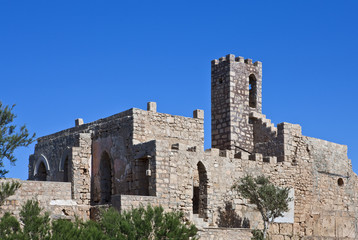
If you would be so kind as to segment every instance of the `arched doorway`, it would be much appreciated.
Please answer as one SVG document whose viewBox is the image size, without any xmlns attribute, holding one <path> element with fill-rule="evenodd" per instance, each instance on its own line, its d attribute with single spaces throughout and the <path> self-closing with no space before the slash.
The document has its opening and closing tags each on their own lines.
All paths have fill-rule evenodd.
<svg viewBox="0 0 358 240">
<path fill-rule="evenodd" d="M 99 170 L 100 180 L 100 204 L 107 204 L 111 202 L 112 188 L 112 174 L 111 159 L 108 153 L 107 152 L 103 152 L 101 157 Z"/>
<path fill-rule="evenodd" d="M 39 181 L 46 181 L 47 179 L 47 173 L 45 165 L 43 162 L 41 162 L 38 167 L 36 179 Z"/>
<path fill-rule="evenodd" d="M 207 214 L 207 182 L 208 184 L 207 173 L 205 167 L 201 161 L 197 165 L 197 171 L 195 175 L 194 174 L 193 193 L 193 212 L 194 214 L 198 214 L 200 218 L 206 218 Z"/>
</svg>

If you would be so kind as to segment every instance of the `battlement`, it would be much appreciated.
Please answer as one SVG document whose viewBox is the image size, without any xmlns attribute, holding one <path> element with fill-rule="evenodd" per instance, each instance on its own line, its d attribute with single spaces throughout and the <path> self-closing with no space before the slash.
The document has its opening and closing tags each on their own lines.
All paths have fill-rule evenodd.
<svg viewBox="0 0 358 240">
<path fill-rule="evenodd" d="M 262 67 L 262 62 L 258 61 L 257 61 L 253 63 L 253 60 L 248 58 L 246 59 L 240 56 L 236 57 L 232 54 L 229 54 L 225 56 L 218 59 L 211 60 L 212 66 L 219 65 L 223 63 L 227 63 L 238 62 L 259 67 Z"/>
<path fill-rule="evenodd" d="M 189 145 L 181 143 L 176 143 L 170 145 L 168 150 L 174 152 L 191 152 L 196 159 L 200 158 L 199 155 L 203 154 L 207 157 L 213 158 L 217 158 L 240 159 L 241 161 L 254 162 L 262 162 L 265 164 L 283 164 L 283 161 L 281 161 L 275 156 L 267 156 L 260 153 L 250 153 L 242 151 L 238 152 L 234 150 L 221 150 L 217 148 L 213 148 L 207 149 L 203 152 L 203 150 L 198 148 L 197 146 Z"/>
</svg>

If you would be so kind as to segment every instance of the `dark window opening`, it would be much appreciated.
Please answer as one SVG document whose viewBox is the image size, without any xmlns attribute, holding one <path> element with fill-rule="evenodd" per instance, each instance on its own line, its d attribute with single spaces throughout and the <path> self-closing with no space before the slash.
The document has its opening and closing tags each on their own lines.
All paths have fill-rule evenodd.
<svg viewBox="0 0 358 240">
<path fill-rule="evenodd" d="M 140 195 L 149 196 L 149 182 L 150 176 L 149 172 L 146 171 L 149 170 L 149 159 L 145 158 L 146 159 L 139 159 L 136 164 L 137 171 L 137 180 L 139 184 L 138 183 L 137 194 Z"/>
<path fill-rule="evenodd" d="M 199 188 L 198 186 L 194 186 L 193 189 L 193 212 L 194 214 L 198 214 L 199 212 Z"/>
<path fill-rule="evenodd" d="M 112 190 L 112 173 L 111 160 L 107 152 L 103 152 L 100 163 L 100 203 L 103 204 L 107 204 L 111 202 Z"/>
<path fill-rule="evenodd" d="M 71 171 L 70 167 L 69 160 L 68 156 L 67 156 L 64 163 L 64 182 L 71 182 L 71 178 L 70 177 Z"/>
<path fill-rule="evenodd" d="M 38 168 L 37 175 L 37 180 L 42 181 L 46 181 L 47 179 L 47 173 L 45 165 L 43 162 L 41 162 Z"/>
<path fill-rule="evenodd" d="M 338 186 L 343 186 L 344 184 L 344 182 L 342 178 L 339 178 L 337 182 L 338 184 Z"/>
<path fill-rule="evenodd" d="M 253 108 L 256 108 L 257 106 L 257 82 L 256 78 L 252 73 L 249 77 L 249 106 Z"/>
</svg>

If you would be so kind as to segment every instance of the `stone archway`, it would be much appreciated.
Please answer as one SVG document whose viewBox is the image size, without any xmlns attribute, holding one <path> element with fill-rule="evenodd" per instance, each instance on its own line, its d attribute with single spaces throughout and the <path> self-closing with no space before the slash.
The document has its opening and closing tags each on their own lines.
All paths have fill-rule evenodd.
<svg viewBox="0 0 358 240">
<path fill-rule="evenodd" d="M 198 214 L 198 216 L 202 218 L 206 218 L 207 216 L 207 185 L 208 183 L 207 172 L 202 162 L 197 163 L 197 170 L 195 176 L 194 174 L 193 191 L 193 212 L 194 214 Z"/>
<path fill-rule="evenodd" d="M 33 177 L 34 175 L 34 180 L 39 181 L 45 181 L 49 180 L 50 168 L 48 162 L 46 158 L 43 154 L 41 154 L 36 161 L 34 166 L 34 170 Z"/>
<path fill-rule="evenodd" d="M 46 181 L 47 179 L 47 173 L 45 165 L 43 162 L 41 162 L 38 167 L 36 178 L 36 180 L 41 181 Z"/>
<path fill-rule="evenodd" d="M 107 152 L 103 152 L 101 156 L 100 164 L 99 168 L 100 186 L 100 204 L 107 204 L 111 203 L 112 191 L 112 180 L 113 176 L 112 169 L 111 159 L 108 153 Z"/>
</svg>

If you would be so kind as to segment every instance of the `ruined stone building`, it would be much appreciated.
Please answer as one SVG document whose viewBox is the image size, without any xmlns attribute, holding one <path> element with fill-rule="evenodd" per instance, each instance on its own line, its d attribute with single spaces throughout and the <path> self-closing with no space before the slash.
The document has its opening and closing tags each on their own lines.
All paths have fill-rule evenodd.
<svg viewBox="0 0 358 240">
<path fill-rule="evenodd" d="M 290 205 L 290 211 L 271 228 L 272 239 L 358 239 L 357 219 L 358 215 L 358 179 L 347 156 L 347 146 L 302 135 L 300 124 L 280 123 L 275 126 L 262 112 L 262 63 L 227 54 L 227 56 L 211 62 L 211 106 L 212 148 L 204 151 L 204 111 L 195 109 L 192 118 L 159 113 L 155 102 L 149 102 L 146 110 L 133 108 L 109 117 L 85 124 L 82 119 L 77 119 L 73 128 L 39 138 L 34 151 L 29 160 L 29 181 L 24 181 L 21 189 L 7 201 L 3 208 L 17 212 L 23 201 L 36 195 L 41 204 L 56 217 L 70 217 L 75 215 L 88 219 L 98 206 L 109 204 L 121 210 L 148 204 L 161 205 L 168 210 L 180 210 L 201 228 L 200 235 L 205 239 L 250 239 L 249 230 L 222 227 L 222 210 L 235 211 L 245 222 L 251 229 L 262 226 L 261 217 L 251 204 L 230 190 L 234 181 L 248 174 L 269 176 L 276 185 L 290 187 L 294 200 Z"/>
</svg>

